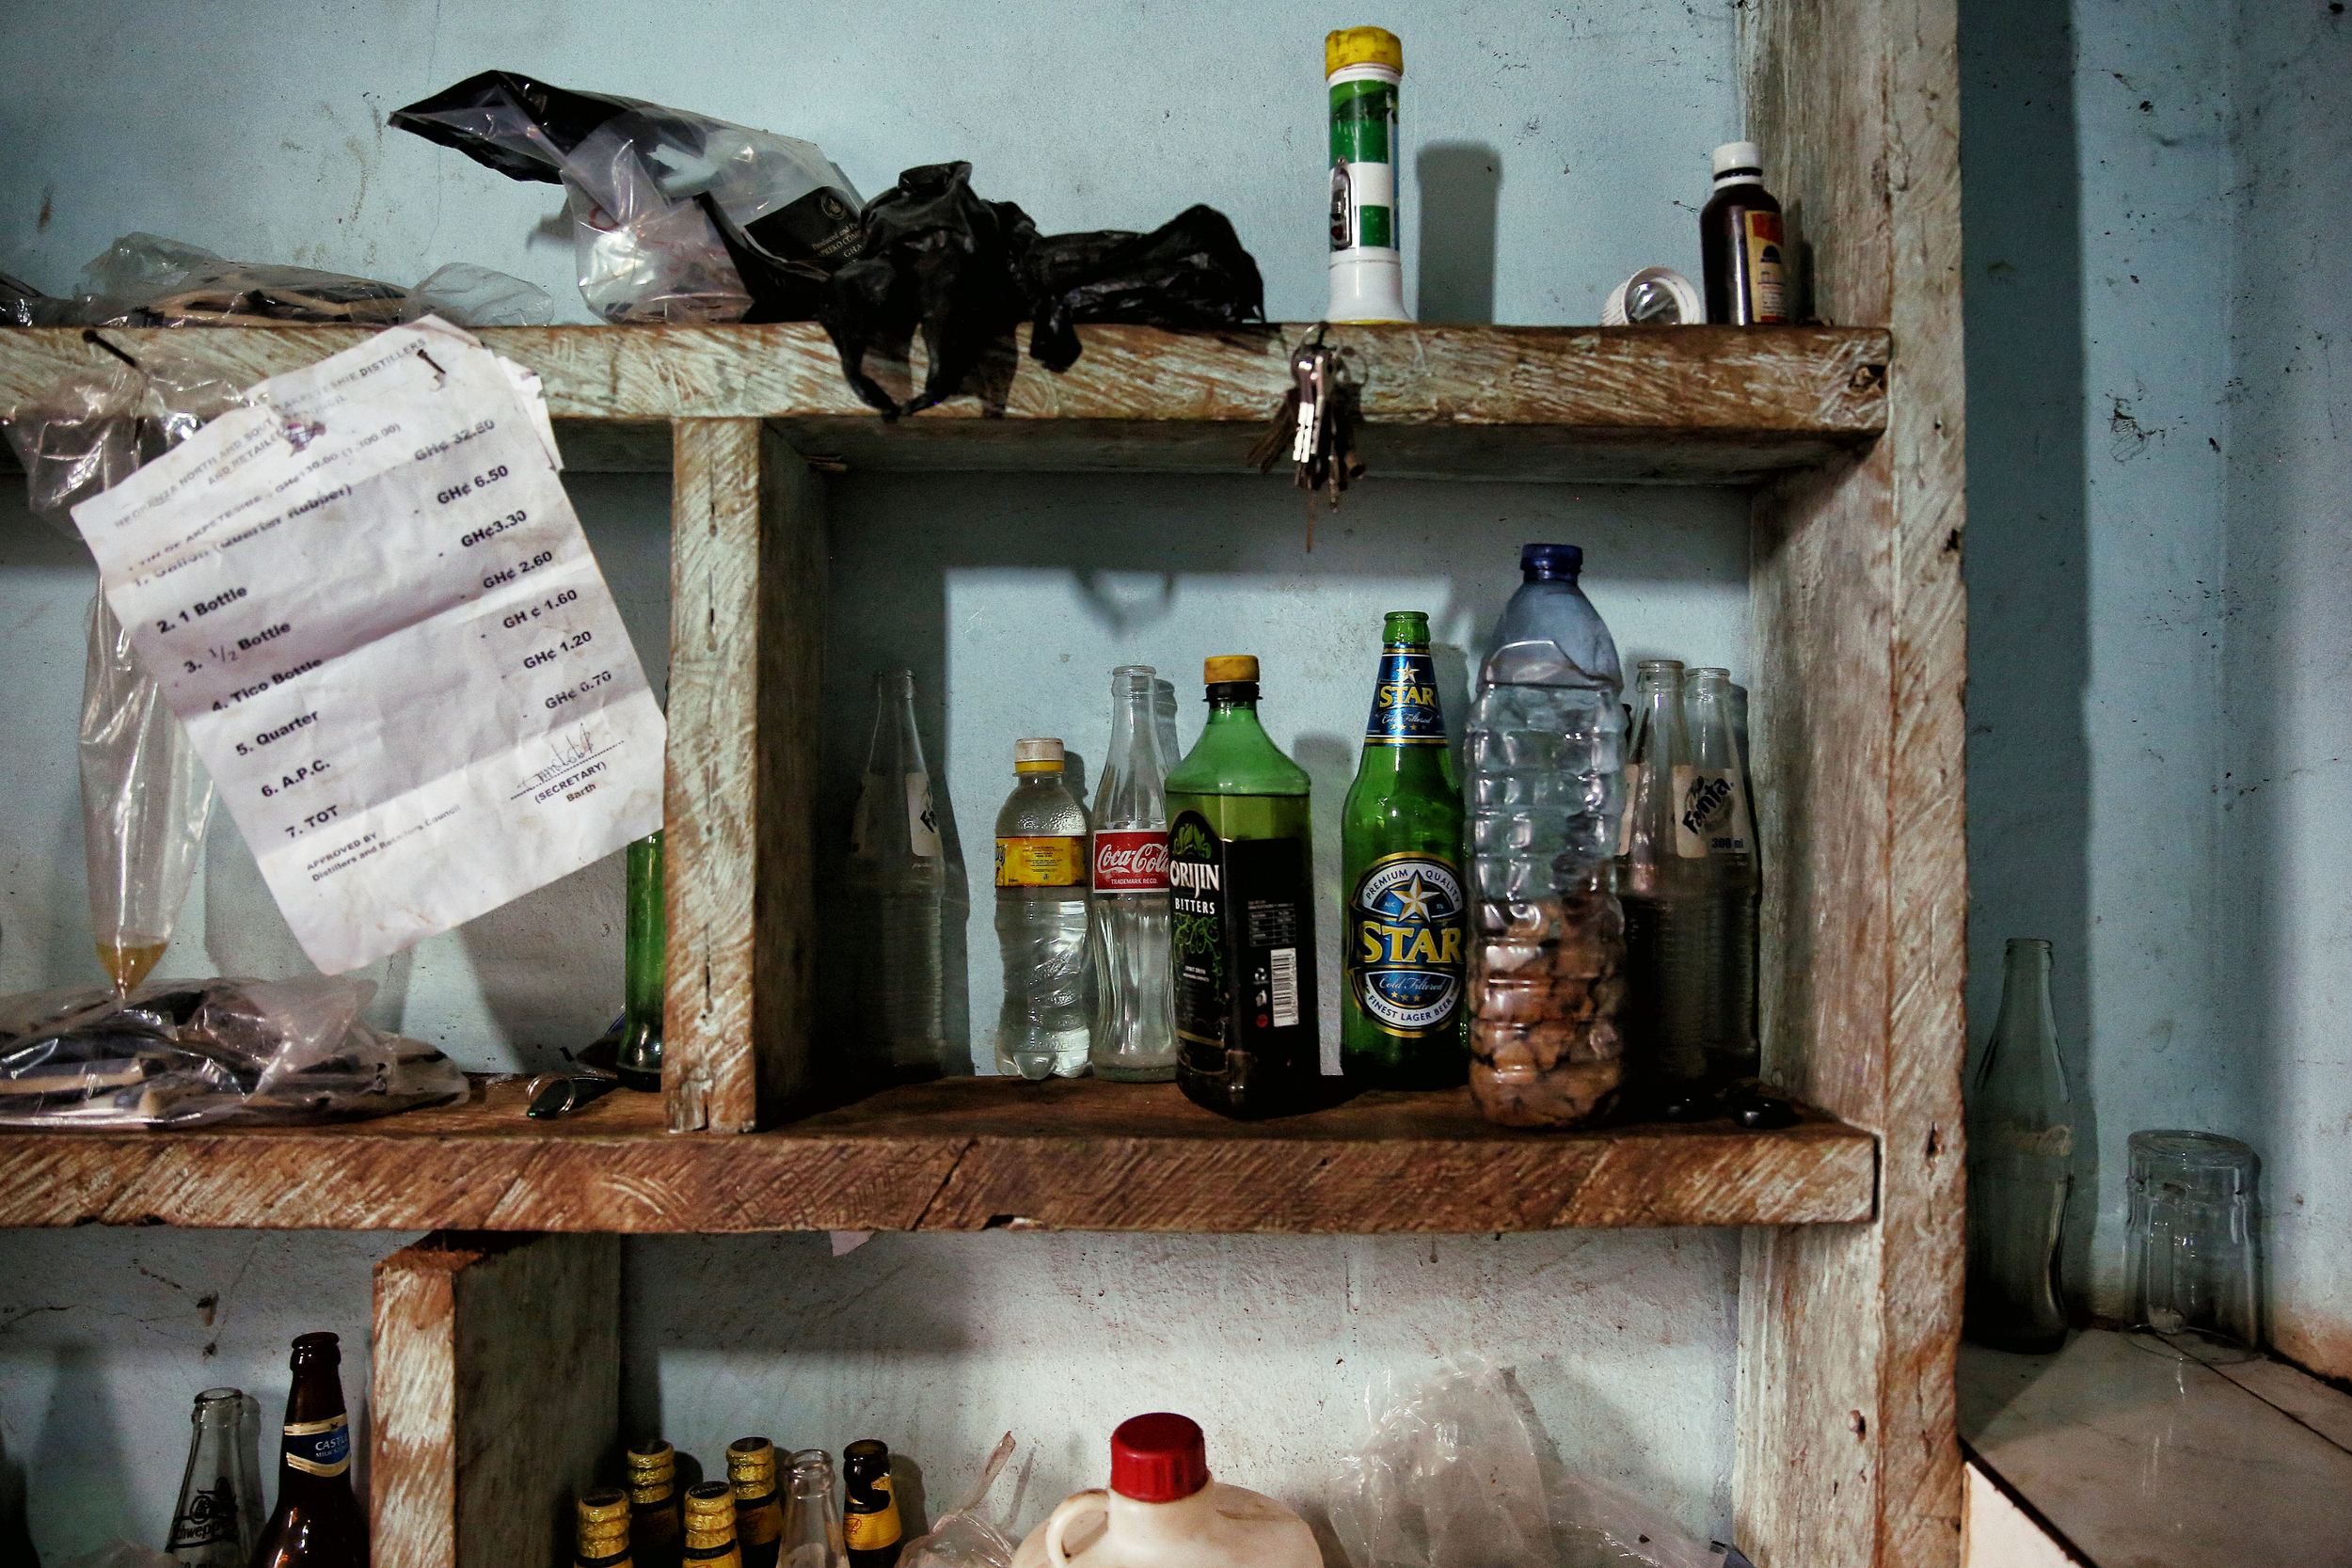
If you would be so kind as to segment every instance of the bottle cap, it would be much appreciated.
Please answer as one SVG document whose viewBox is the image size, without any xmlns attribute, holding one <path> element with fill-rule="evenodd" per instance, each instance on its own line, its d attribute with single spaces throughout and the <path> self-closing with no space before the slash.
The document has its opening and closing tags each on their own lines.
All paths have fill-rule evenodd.
<svg viewBox="0 0 2352 1568">
<path fill-rule="evenodd" d="M 1751 141 L 1737 141 L 1721 145 L 1714 150 L 1712 156 L 1712 171 L 1717 178 L 1736 172 L 1755 175 L 1761 179 L 1761 157 L 1759 145 Z"/>
<path fill-rule="evenodd" d="M 1255 656 L 1216 656 L 1204 660 L 1204 682 L 1211 685 L 1248 682 L 1253 683 L 1259 680 L 1259 661 Z"/>
<path fill-rule="evenodd" d="M 775 1449 L 771 1440 L 763 1436 L 740 1438 L 730 1444 L 727 1450 L 727 1464 L 730 1479 L 737 1483 L 755 1482 L 772 1482 L 776 1469 Z"/>
<path fill-rule="evenodd" d="M 698 1516 L 722 1515 L 731 1521 L 734 1515 L 735 1495 L 732 1486 L 723 1481 L 704 1481 L 687 1490 L 684 1500 L 684 1512 L 690 1521 Z"/>
<path fill-rule="evenodd" d="M 1060 738 L 1021 738 L 1015 742 L 1014 756 L 1017 771 L 1047 771 L 1061 770 L 1065 765 L 1065 748 Z"/>
<path fill-rule="evenodd" d="M 1327 76 L 1351 65 L 1368 64 L 1384 66 L 1401 73 L 1404 68 L 1401 40 L 1394 35 L 1375 25 L 1331 31 L 1327 37 L 1326 56 Z"/>
<path fill-rule="evenodd" d="M 1541 543 L 1523 544 L 1519 562 L 1524 580 L 1576 580 L 1581 573 L 1582 556 L 1581 547 L 1570 545 Z"/>
<path fill-rule="evenodd" d="M 1132 1418 L 1113 1433 L 1111 1489 L 1121 1496 L 1143 1502 L 1169 1502 L 1195 1495 L 1209 1483 L 1202 1430 L 1190 1418 L 1172 1413 L 1153 1413 Z"/>
<path fill-rule="evenodd" d="M 619 1489 L 600 1489 L 582 1494 L 577 1498 L 578 1517 L 580 1524 L 627 1519 L 628 1513 L 628 1498 Z"/>
</svg>

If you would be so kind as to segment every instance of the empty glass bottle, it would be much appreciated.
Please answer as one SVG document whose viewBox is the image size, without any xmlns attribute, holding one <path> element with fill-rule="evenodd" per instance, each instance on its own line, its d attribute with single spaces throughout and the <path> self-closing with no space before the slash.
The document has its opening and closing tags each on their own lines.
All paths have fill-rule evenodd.
<svg viewBox="0 0 2352 1568">
<path fill-rule="evenodd" d="M 1163 778 L 1175 768 L 1184 755 L 1178 730 L 1178 702 L 1173 683 L 1166 678 L 1154 681 L 1155 698 L 1155 726 Z"/>
<path fill-rule="evenodd" d="M 847 879 L 855 909 L 854 981 L 868 1073 L 901 1083 L 940 1076 L 946 1046 L 943 1011 L 942 918 L 946 878 L 944 847 L 914 713 L 913 671 L 880 672 L 875 678 L 876 713 L 853 828 Z"/>
<path fill-rule="evenodd" d="M 193 1431 L 186 1467 L 168 1534 L 167 1553 L 191 1568 L 246 1568 L 262 1522 L 258 1480 L 245 1441 L 246 1400 L 241 1389 L 216 1386 L 197 1395 L 191 1417 Z"/>
<path fill-rule="evenodd" d="M 1027 1079 L 1083 1076 L 1088 1070 L 1091 1028 L 1087 994 L 1089 973 L 1088 824 L 1084 809 L 1066 786 L 1064 747 L 1058 738 L 1020 739 L 1015 745 L 1016 784 L 1000 810 L 995 826 L 995 922 L 1004 969 L 997 1044 L 998 1059 Z"/>
<path fill-rule="evenodd" d="M 2025 1354 L 2043 1354 L 2062 1347 L 2067 1326 L 2056 1281 L 2062 1219 L 2070 1189 L 2073 1123 L 2048 990 L 2052 944 L 2040 939 L 2009 940 L 2000 1012 L 1970 1083 L 1966 1099 L 1967 1255 L 1964 1328 L 1967 1337 L 1986 1346 Z"/>
<path fill-rule="evenodd" d="M 825 1450 L 811 1449 L 792 1453 L 779 1568 L 846 1568 L 847 1553 L 844 1532 L 844 1504 L 830 1457 Z"/>
<path fill-rule="evenodd" d="M 1176 1075 L 1171 979 L 1165 763 L 1159 747 L 1155 672 L 1150 666 L 1125 666 L 1112 672 L 1113 723 L 1110 748 L 1096 793 L 1091 845 L 1092 948 L 1096 969 L 1096 1015 L 1090 1058 L 1095 1075 L 1122 1082 L 1166 1082 Z"/>
<path fill-rule="evenodd" d="M 1683 708 L 1691 752 L 1691 770 L 1680 806 L 1684 827 L 1699 838 L 1713 873 L 1719 944 L 1702 1025 L 1702 1042 L 1708 1085 L 1714 1089 L 1756 1073 L 1759 1062 L 1756 1017 L 1757 913 L 1761 886 L 1750 790 L 1739 743 L 1729 671 L 1716 666 L 1687 671 L 1683 683 Z"/>
</svg>

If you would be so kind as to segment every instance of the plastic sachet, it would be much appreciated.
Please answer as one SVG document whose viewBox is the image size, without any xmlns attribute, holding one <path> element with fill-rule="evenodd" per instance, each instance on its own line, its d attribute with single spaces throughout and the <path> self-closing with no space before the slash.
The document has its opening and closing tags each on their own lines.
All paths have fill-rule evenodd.
<svg viewBox="0 0 2352 1568">
<path fill-rule="evenodd" d="M 217 1123 L 303 1124 L 359 1119 L 464 1099 L 468 1084 L 456 1065 L 431 1046 L 373 1029 L 358 1016 L 376 990 L 373 981 L 315 976 L 280 982 L 236 979 L 149 982 L 122 997 L 93 988 L 43 990 L 0 999 L 0 1126 L 25 1128 L 182 1128 Z"/>
<path fill-rule="evenodd" d="M 444 266 L 412 288 L 293 265 L 231 261 L 207 249 L 135 231 L 119 237 L 84 269 L 72 318 L 85 325 L 133 326 L 318 325 L 393 325 L 434 314 L 461 326 L 545 325 L 552 320 L 553 306 L 544 290 L 520 278 L 463 262 Z"/>
<path fill-rule="evenodd" d="M 92 597 L 77 752 L 82 784 L 86 860 L 93 936 L 101 968 L 120 990 L 142 981 L 162 957 L 187 895 L 212 808 L 214 786 L 155 679 L 141 663 L 101 591 Z M 29 507 L 55 530 L 76 538 L 70 508 L 112 485 L 241 400 L 240 388 L 208 368 L 167 350 L 154 350 L 136 363 L 116 357 L 60 378 L 9 411 L 7 432 L 26 473 Z"/>
<path fill-rule="evenodd" d="M 862 201 L 849 179 L 812 143 L 629 98 L 560 88 L 514 72 L 493 71 L 478 74 L 392 114 L 389 124 L 458 150 L 509 178 L 563 184 L 574 230 L 580 288 L 592 311 L 612 323 L 722 323 L 741 320 L 755 301 L 729 249 L 759 259 L 771 321 L 811 319 L 827 277 L 856 250 Z"/>
<path fill-rule="evenodd" d="M 978 1512 L 987 1495 L 1016 1447 L 1012 1433 L 1007 1432 L 994 1448 L 975 1485 L 951 1512 L 935 1523 L 930 1531 L 907 1544 L 898 1568 L 1010 1568 L 1017 1544 Z"/>
<path fill-rule="evenodd" d="M 1385 1375 L 1367 1393 L 1374 1427 L 1366 1446 L 1339 1467 L 1328 1509 L 1330 1525 L 1354 1568 L 1719 1568 L 1723 1560 L 1653 1511 L 1604 1483 L 1556 1470 L 1549 1478 L 1538 1449 L 1539 1436 L 1522 1412 L 1503 1370 L 1479 1357 L 1452 1362 L 1401 1393 Z"/>
</svg>

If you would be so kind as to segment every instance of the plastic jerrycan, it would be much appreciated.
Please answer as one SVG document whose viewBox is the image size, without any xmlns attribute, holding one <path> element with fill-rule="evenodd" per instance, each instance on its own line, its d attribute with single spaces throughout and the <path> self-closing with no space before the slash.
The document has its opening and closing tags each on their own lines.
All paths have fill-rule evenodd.
<svg viewBox="0 0 2352 1568">
<path fill-rule="evenodd" d="M 1111 1487 L 1082 1492 L 1066 1499 L 1025 1540 L 1013 1559 L 1013 1568 L 1321 1568 L 1322 1559 L 1311 1531 L 1296 1513 L 1272 1497 L 1210 1479 L 1200 1427 L 1182 1415 L 1156 1413 L 1131 1418 L 1113 1433 Z"/>
</svg>

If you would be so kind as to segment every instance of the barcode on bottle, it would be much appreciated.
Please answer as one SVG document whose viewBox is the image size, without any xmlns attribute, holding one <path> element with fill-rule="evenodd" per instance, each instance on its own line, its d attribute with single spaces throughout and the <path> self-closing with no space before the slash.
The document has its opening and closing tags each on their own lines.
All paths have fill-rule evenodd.
<svg viewBox="0 0 2352 1568">
<path fill-rule="evenodd" d="M 1271 1026 L 1278 1028 L 1296 1026 L 1299 1021 L 1296 948 L 1282 948 L 1269 951 Z"/>
</svg>

